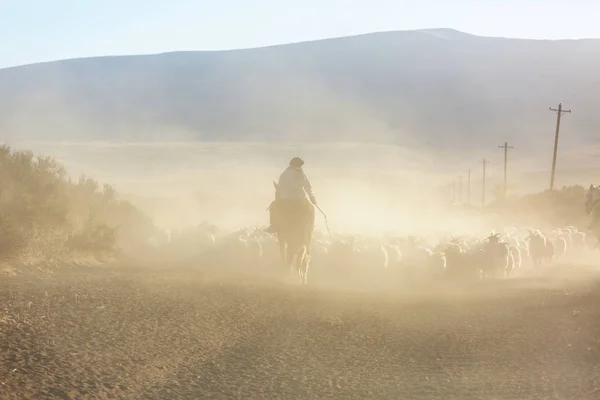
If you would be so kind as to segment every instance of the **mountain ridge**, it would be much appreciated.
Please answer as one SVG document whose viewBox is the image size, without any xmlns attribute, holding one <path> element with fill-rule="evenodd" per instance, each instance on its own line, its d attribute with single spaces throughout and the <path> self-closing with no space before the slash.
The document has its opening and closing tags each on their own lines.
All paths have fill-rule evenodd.
<svg viewBox="0 0 600 400">
<path fill-rule="evenodd" d="M 388 31 L 247 49 L 212 51 L 180 51 L 141 55 L 105 56 L 53 61 L 0 69 L 0 138 L 4 140 L 196 140 L 219 141 L 376 141 L 445 148 L 478 148 L 491 141 L 520 140 L 523 147 L 536 148 L 541 140 L 552 134 L 554 121 L 547 109 L 562 100 L 575 112 L 563 120 L 564 129 L 573 132 L 564 139 L 568 147 L 592 142 L 600 120 L 592 105 L 600 96 L 596 73 L 600 68 L 600 39 L 550 40 L 491 38 L 444 28 L 409 31 Z"/>
<path fill-rule="evenodd" d="M 567 38 L 555 39 L 539 39 L 496 36 L 477 35 L 451 28 L 422 28 L 424 29 L 404 30 L 392 30 L 369 32 L 343 36 L 330 37 L 301 41 L 272 44 L 262 46 L 233 48 L 214 50 L 178 50 L 150 53 L 141 53 L 118 55 L 101 55 L 81 57 L 76 57 L 29 63 L 0 68 L 0 71 L 4 70 L 20 68 L 35 65 L 57 63 L 68 61 L 79 60 L 111 58 L 123 58 L 134 57 L 155 56 L 175 54 L 204 53 L 216 53 L 240 51 L 267 49 L 280 47 L 331 41 L 342 39 L 350 39 L 368 36 L 395 34 L 414 33 L 421 34 L 425 33 L 440 39 L 455 40 L 459 38 L 472 38 L 495 39 L 521 41 L 548 42 L 600 41 L 600 37 L 580 38 L 571 39 Z M 446 33 L 456 36 L 450 37 L 441 34 Z"/>
</svg>

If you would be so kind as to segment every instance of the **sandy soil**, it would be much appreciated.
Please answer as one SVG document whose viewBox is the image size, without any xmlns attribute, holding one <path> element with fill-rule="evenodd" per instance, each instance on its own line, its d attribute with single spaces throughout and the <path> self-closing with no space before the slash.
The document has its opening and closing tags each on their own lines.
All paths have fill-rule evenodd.
<svg viewBox="0 0 600 400">
<path fill-rule="evenodd" d="M 150 270 L 127 268 L 63 269 L 53 274 L 34 272 L 0 278 L 0 399 L 48 398 L 65 399 L 230 399 L 318 399 L 322 398 L 357 399 L 599 399 L 600 395 L 600 288 L 596 275 L 582 265 L 558 265 L 536 276 L 491 284 L 448 289 L 429 287 L 402 293 L 387 290 L 376 291 L 326 288 L 324 283 L 302 288 L 276 279 L 219 277 L 192 270 Z"/>
</svg>

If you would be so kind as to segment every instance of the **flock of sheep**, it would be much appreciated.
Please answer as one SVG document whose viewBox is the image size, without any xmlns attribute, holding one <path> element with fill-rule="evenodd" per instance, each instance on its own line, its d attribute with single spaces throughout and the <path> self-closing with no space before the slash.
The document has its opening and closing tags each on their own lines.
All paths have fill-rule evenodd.
<svg viewBox="0 0 600 400">
<path fill-rule="evenodd" d="M 396 270 L 407 278 L 418 279 L 429 279 L 444 278 L 486 280 L 512 277 L 522 267 L 538 268 L 551 264 L 556 259 L 592 246 L 586 234 L 572 226 L 548 231 L 512 228 L 503 229 L 503 234 L 493 233 L 486 237 L 451 237 L 433 244 L 416 237 L 387 235 L 382 238 L 342 235 L 335 235 L 331 238 L 322 232 L 316 232 L 313 239 L 311 255 L 311 269 L 346 272 L 360 269 L 371 271 L 379 269 Z M 217 228 L 208 224 L 184 232 L 173 232 L 163 238 L 166 248 L 179 255 L 186 253 L 189 260 L 204 267 L 215 268 L 281 268 L 281 259 L 276 238 L 258 229 L 246 229 L 227 234 L 220 234 Z"/>
</svg>

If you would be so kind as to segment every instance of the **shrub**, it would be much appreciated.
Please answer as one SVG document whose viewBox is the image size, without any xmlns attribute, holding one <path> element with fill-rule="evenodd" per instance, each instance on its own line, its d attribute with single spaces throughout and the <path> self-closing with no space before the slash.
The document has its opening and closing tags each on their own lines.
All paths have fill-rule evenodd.
<svg viewBox="0 0 600 400">
<path fill-rule="evenodd" d="M 586 190 L 583 186 L 577 185 L 566 186 L 559 190 L 551 191 L 549 190 L 514 198 L 509 198 L 506 202 L 500 201 L 494 203 L 486 207 L 486 211 L 498 213 L 514 224 L 521 225 L 525 224 L 536 225 L 544 225 L 548 227 L 557 227 L 569 225 L 573 225 L 583 229 L 588 222 L 589 218 L 584 209 Z"/>
<path fill-rule="evenodd" d="M 72 182 L 67 176 L 65 169 L 52 158 L 36 156 L 30 151 L 12 150 L 8 145 L 0 146 L 0 259 L 4 260 L 26 256 L 34 256 L 38 258 L 63 257 L 70 253 L 79 252 L 91 253 L 101 255 L 113 254 L 121 248 L 134 247 L 146 242 L 155 230 L 151 219 L 130 203 L 118 199 L 116 191 L 109 185 L 102 186 L 92 179 L 83 176 L 76 182 Z"/>
</svg>

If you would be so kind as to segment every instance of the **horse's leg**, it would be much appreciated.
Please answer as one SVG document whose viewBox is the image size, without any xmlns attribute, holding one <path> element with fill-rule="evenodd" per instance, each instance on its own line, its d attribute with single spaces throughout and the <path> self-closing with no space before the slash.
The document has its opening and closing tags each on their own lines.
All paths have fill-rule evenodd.
<svg viewBox="0 0 600 400">
<path fill-rule="evenodd" d="M 296 261 L 296 253 L 295 248 L 292 244 L 288 244 L 287 249 L 287 262 L 286 266 L 290 272 L 294 273 L 294 265 Z"/>
<path fill-rule="evenodd" d="M 279 234 L 278 236 L 278 240 L 280 255 L 282 261 L 285 267 L 286 265 L 287 267 L 286 248 L 286 242 Z"/>
<path fill-rule="evenodd" d="M 306 246 L 303 246 L 302 251 L 302 257 L 301 262 L 299 265 L 301 281 L 302 285 L 307 283 L 307 264 L 310 257 L 309 253 L 307 250 Z"/>
<path fill-rule="evenodd" d="M 311 234 L 311 240 L 310 240 L 308 245 L 306 248 L 306 255 L 305 264 L 304 268 L 305 284 L 309 284 L 307 279 L 308 275 L 308 272 L 310 268 L 312 260 L 312 232 Z"/>
<path fill-rule="evenodd" d="M 291 239 L 287 249 L 288 250 L 289 264 L 289 270 L 292 276 L 298 276 L 299 272 L 299 265 L 302 261 L 302 255 L 299 248 L 298 243 L 297 237 L 291 238 Z"/>
<path fill-rule="evenodd" d="M 294 260 L 291 271 L 294 276 L 298 277 L 300 264 L 302 260 L 302 256 L 301 249 L 299 245 L 297 234 L 294 238 L 294 244 L 293 248 Z"/>
<path fill-rule="evenodd" d="M 302 268 L 303 272 L 303 284 L 307 286 L 308 282 L 307 278 L 311 260 L 312 257 L 310 251 L 307 250 L 304 255 Z"/>
<path fill-rule="evenodd" d="M 300 284 L 304 283 L 303 282 L 303 271 L 302 267 L 304 260 L 304 253 L 301 248 L 297 253 L 296 264 L 296 273 Z"/>
<path fill-rule="evenodd" d="M 311 205 L 310 207 L 312 212 L 309 217 L 304 228 L 303 242 L 302 245 L 303 253 L 302 262 L 299 266 L 301 273 L 302 284 L 306 285 L 308 283 L 307 279 L 310 262 L 312 257 L 311 253 L 312 243 L 312 238 L 314 230 L 314 222 L 315 218 L 314 211 L 314 207 Z"/>
</svg>

